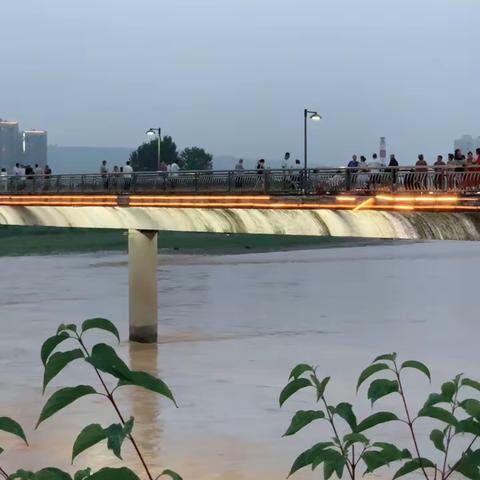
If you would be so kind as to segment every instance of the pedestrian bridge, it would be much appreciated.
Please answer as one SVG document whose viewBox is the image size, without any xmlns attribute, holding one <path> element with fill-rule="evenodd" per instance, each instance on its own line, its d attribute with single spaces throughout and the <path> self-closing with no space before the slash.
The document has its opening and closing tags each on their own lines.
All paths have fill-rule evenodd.
<svg viewBox="0 0 480 480">
<path fill-rule="evenodd" d="M 405 239 L 480 240 L 480 172 L 432 171 L 418 172 L 413 169 L 373 172 L 359 172 L 345 169 L 339 170 L 244 172 L 183 172 L 179 174 L 152 173 L 118 176 L 84 175 L 37 177 L 0 177 L 0 225 L 123 229 L 129 231 L 129 295 L 130 339 L 150 342 L 157 340 L 157 232 L 166 231 L 298 235 Z"/>
</svg>

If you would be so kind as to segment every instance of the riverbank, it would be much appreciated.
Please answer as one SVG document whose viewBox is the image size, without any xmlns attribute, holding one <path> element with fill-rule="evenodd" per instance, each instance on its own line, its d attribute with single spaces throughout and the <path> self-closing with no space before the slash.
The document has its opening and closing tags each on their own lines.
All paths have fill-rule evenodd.
<svg viewBox="0 0 480 480">
<path fill-rule="evenodd" d="M 391 244 L 393 240 L 296 236 L 237 234 L 233 235 L 205 233 L 162 232 L 159 237 L 159 248 L 162 252 L 190 254 L 237 254 L 249 252 L 263 252 L 293 250 L 297 250 Z M 46 255 L 76 253 L 103 252 L 127 252 L 127 231 L 117 230 L 79 229 L 66 229 L 43 227 L 19 227 L 1 226 L 0 231 L 0 256 Z"/>
</svg>

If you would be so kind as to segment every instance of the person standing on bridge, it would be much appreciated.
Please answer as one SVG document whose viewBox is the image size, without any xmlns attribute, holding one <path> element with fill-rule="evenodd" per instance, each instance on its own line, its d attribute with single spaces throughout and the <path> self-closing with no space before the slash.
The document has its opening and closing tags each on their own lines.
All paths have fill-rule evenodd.
<svg viewBox="0 0 480 480">
<path fill-rule="evenodd" d="M 133 169 L 129 161 L 128 160 L 123 168 L 124 188 L 125 190 L 129 190 L 131 185 L 131 181 L 132 177 Z"/>
<path fill-rule="evenodd" d="M 5 192 L 7 191 L 8 183 L 8 174 L 5 168 L 2 168 L 0 172 L 0 186 L 2 191 Z"/>
<path fill-rule="evenodd" d="M 106 189 L 108 189 L 109 181 L 108 175 L 109 173 L 106 160 L 103 160 L 100 167 L 100 172 L 103 182 L 103 187 Z"/>
</svg>

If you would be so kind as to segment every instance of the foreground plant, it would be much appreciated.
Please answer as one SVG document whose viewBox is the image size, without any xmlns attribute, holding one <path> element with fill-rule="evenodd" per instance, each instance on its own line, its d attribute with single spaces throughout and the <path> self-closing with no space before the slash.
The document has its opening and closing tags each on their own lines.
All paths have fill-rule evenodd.
<svg viewBox="0 0 480 480">
<path fill-rule="evenodd" d="M 111 333 L 120 341 L 119 332 L 113 323 L 103 318 L 95 318 L 84 321 L 79 330 L 75 324 L 60 325 L 56 333 L 44 342 L 41 349 L 41 359 L 44 366 L 43 389 L 44 393 L 48 384 L 70 363 L 77 360 L 85 362 L 92 368 L 101 386 L 100 391 L 90 385 L 81 385 L 58 389 L 49 397 L 40 414 L 36 427 L 59 411 L 86 395 L 99 395 L 109 402 L 120 422 L 104 427 L 96 423 L 86 426 L 80 433 L 74 442 L 71 459 L 72 464 L 76 457 L 91 447 L 106 439 L 108 448 L 120 459 L 123 442 L 128 439 L 132 445 L 143 467 L 148 480 L 157 480 L 164 475 L 174 480 L 182 480 L 178 474 L 171 470 L 165 470 L 155 477 L 148 466 L 133 434 L 134 418 L 125 419 L 114 396 L 117 389 L 131 385 L 144 388 L 165 397 L 176 404 L 173 394 L 167 385 L 161 380 L 143 371 L 132 371 L 118 356 L 112 347 L 101 342 L 89 349 L 84 341 L 86 333 L 95 328 Z M 14 480 L 139 480 L 139 476 L 127 467 L 117 468 L 106 467 L 94 473 L 89 468 L 75 472 L 73 479 L 68 473 L 54 467 L 45 468 L 35 473 L 27 470 L 20 470 L 10 475 L 0 465 L 0 478 Z M 26 436 L 21 426 L 14 420 L 8 417 L 0 417 L 0 430 L 18 436 L 28 445 Z M 76 344 L 76 348 L 66 351 L 54 351 L 67 340 Z M 111 389 L 103 374 L 107 374 L 115 379 L 116 385 Z"/>
<path fill-rule="evenodd" d="M 297 365 L 291 372 L 288 383 L 280 394 L 280 405 L 299 391 L 306 388 L 313 388 L 316 395 L 316 402 L 321 405 L 320 410 L 296 411 L 284 436 L 294 435 L 312 422 L 320 420 L 328 423 L 333 437 L 316 444 L 298 456 L 291 469 L 290 475 L 302 468 L 309 466 L 313 470 L 322 465 L 325 480 L 329 479 L 334 473 L 339 478 L 346 476 L 353 480 L 360 474 L 371 473 L 383 467 L 388 467 L 397 461 L 402 465 L 396 468 L 392 476 L 394 480 L 410 473 L 419 472 L 427 480 L 446 480 L 456 472 L 472 480 L 480 480 L 480 449 L 474 449 L 474 445 L 480 435 L 480 401 L 470 395 L 480 393 L 480 383 L 460 375 L 442 384 L 440 393 L 431 393 L 418 413 L 413 414 L 406 397 L 402 375 L 406 369 L 415 369 L 431 380 L 430 370 L 424 364 L 414 360 L 399 362 L 395 353 L 378 356 L 361 374 L 357 383 L 357 390 L 370 378 L 381 373 L 383 378 L 372 380 L 367 391 L 367 396 L 373 406 L 378 400 L 390 394 L 398 395 L 402 416 L 389 411 L 379 411 L 358 422 L 351 403 L 344 402 L 334 405 L 329 404 L 325 393 L 330 377 L 321 379 L 317 374 L 317 369 L 307 364 Z M 373 439 L 369 432 L 374 426 L 394 421 L 408 429 L 411 440 L 411 450 L 398 445 Z M 416 423 L 427 417 L 438 422 L 438 427 L 432 430 L 429 437 L 438 453 L 434 459 L 423 456 Z M 455 456 L 450 452 L 460 450 L 462 454 Z"/>
</svg>

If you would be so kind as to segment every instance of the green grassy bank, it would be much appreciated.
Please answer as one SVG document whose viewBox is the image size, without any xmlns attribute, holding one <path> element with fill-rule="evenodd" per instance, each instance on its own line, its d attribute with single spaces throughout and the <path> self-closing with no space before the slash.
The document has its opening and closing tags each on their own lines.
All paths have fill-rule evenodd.
<svg viewBox="0 0 480 480">
<path fill-rule="evenodd" d="M 159 247 L 163 252 L 194 253 L 236 253 L 273 251 L 295 249 L 324 248 L 361 245 L 372 245 L 387 242 L 382 240 L 359 239 L 269 235 L 249 235 L 241 234 L 233 235 L 201 233 L 162 232 L 159 237 Z M 125 231 L 113 230 L 18 227 L 0 227 L 0 256 L 37 255 L 96 252 L 103 251 L 127 251 L 127 236 Z"/>
</svg>

